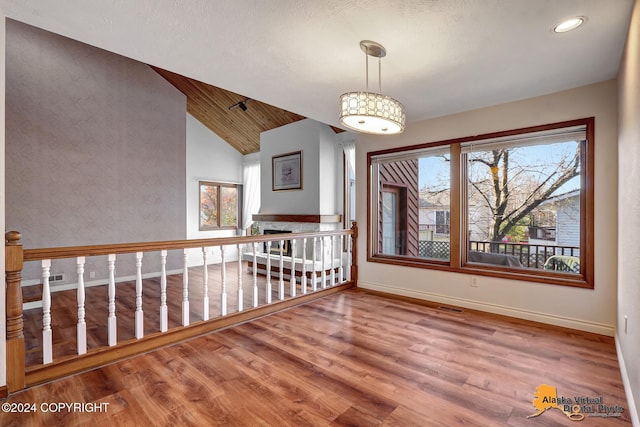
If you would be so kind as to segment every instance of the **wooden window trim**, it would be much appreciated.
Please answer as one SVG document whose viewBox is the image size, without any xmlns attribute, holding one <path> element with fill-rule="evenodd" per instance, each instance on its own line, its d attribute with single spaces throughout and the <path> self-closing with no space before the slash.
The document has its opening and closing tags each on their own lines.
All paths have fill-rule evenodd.
<svg viewBox="0 0 640 427">
<path fill-rule="evenodd" d="M 594 289 L 594 196 L 595 174 L 594 166 L 595 148 L 595 117 L 589 117 L 580 119 L 478 135 L 369 152 L 367 154 L 367 261 L 392 265 L 438 270 L 459 273 L 574 287 Z M 450 240 L 450 262 L 415 257 L 384 255 L 376 253 L 373 242 L 377 242 L 376 229 L 373 223 L 377 218 L 371 205 L 373 201 L 373 192 L 378 190 L 373 181 L 373 159 L 377 156 L 446 145 L 450 146 L 452 159 L 460 159 L 460 143 L 570 127 L 585 125 L 587 141 L 581 148 L 580 233 L 581 275 L 493 266 L 467 263 L 466 251 L 461 249 L 468 247 L 468 238 L 463 236 L 468 228 L 466 210 L 467 186 L 462 184 L 466 179 L 466 168 L 461 168 L 461 161 L 451 161 Z"/>
<path fill-rule="evenodd" d="M 199 181 L 198 186 L 198 199 L 199 203 L 198 214 L 199 231 L 224 230 L 235 230 L 239 228 L 241 208 L 240 209 L 241 199 L 241 186 L 237 184 L 209 181 Z M 201 195 L 201 189 L 202 185 L 217 186 L 217 226 L 212 226 L 202 225 L 200 215 L 202 202 Z M 236 224 L 232 226 L 221 226 L 222 218 L 222 211 L 221 207 L 222 201 L 222 187 L 232 188 L 236 189 L 236 198 L 237 202 L 236 211 Z"/>
</svg>

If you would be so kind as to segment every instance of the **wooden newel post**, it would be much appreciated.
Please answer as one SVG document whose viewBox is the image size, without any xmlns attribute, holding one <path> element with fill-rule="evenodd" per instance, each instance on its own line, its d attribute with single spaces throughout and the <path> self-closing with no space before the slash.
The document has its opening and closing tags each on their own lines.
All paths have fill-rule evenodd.
<svg viewBox="0 0 640 427">
<path fill-rule="evenodd" d="M 20 233 L 16 231 L 10 231 L 5 234 L 5 259 L 6 281 L 6 310 L 7 344 L 6 348 L 7 356 L 7 386 L 9 392 L 17 391 L 25 388 L 25 347 L 23 331 L 23 305 L 21 283 L 23 264 L 23 250 Z"/>
<path fill-rule="evenodd" d="M 357 243 L 358 231 L 357 222 L 353 220 L 351 229 L 353 233 L 351 237 L 352 239 L 352 250 L 351 257 L 352 255 L 351 264 L 351 279 L 357 288 L 358 271 L 357 262 Z"/>
</svg>

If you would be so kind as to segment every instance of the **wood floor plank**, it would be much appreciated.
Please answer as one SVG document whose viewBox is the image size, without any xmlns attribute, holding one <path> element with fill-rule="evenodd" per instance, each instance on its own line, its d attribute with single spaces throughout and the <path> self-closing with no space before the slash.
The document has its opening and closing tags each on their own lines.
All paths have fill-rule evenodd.
<svg viewBox="0 0 640 427">
<path fill-rule="evenodd" d="M 542 384 L 554 385 L 559 396 L 601 396 L 606 404 L 627 407 L 613 340 L 609 337 L 474 311 L 453 312 L 441 309 L 439 304 L 398 299 L 356 289 L 342 292 L 256 320 L 11 395 L 6 402 L 46 403 L 52 402 L 109 404 L 105 413 L 72 412 L 0 413 L 0 426 L 101 425 L 135 426 L 144 425 L 321 426 L 359 425 L 364 426 L 574 426 L 578 425 L 557 409 L 550 409 L 536 418 L 526 418 L 536 411 L 532 404 L 537 387 Z M 624 411 L 621 417 L 586 418 L 581 426 L 630 426 L 630 415 Z M 70 329 L 61 328 L 61 337 L 72 343 L 74 323 L 61 319 Z M 103 339 L 96 330 L 95 343 Z M 134 330 L 128 324 L 122 332 Z"/>
</svg>

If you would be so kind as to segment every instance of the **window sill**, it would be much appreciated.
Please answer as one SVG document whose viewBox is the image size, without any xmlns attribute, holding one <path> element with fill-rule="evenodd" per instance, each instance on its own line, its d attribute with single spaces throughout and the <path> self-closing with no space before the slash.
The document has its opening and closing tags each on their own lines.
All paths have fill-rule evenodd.
<svg viewBox="0 0 640 427">
<path fill-rule="evenodd" d="M 368 262 L 378 263 L 408 267 L 445 271 L 462 274 L 493 277 L 511 280 L 515 280 L 540 283 L 559 286 L 565 286 L 589 289 L 594 289 L 593 283 L 589 283 L 582 275 L 562 273 L 555 273 L 543 270 L 534 272 L 528 269 L 523 269 L 503 267 L 489 266 L 478 264 L 466 264 L 460 267 L 452 267 L 448 261 L 440 261 L 407 257 L 384 255 L 376 255 L 366 257 Z"/>
</svg>

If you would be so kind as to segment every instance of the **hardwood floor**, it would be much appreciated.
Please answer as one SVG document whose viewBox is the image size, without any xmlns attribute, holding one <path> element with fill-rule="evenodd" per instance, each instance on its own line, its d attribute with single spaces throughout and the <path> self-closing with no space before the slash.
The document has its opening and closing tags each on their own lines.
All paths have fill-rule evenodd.
<svg viewBox="0 0 640 427">
<path fill-rule="evenodd" d="M 77 354 L 76 341 L 77 305 L 76 289 L 52 293 L 51 313 L 53 337 L 53 361 Z M 85 288 L 85 298 L 88 351 L 107 345 L 108 289 L 106 285 Z M 136 297 L 135 280 L 116 284 L 116 298 L 117 336 L 119 341 L 135 338 L 135 303 Z M 42 363 L 42 308 L 24 311 L 24 330 L 26 350 L 26 367 Z M 144 329 L 146 335 L 160 330 L 160 278 L 143 279 L 143 295 Z M 183 278 L 181 274 L 167 277 L 167 290 L 168 324 L 169 329 L 182 325 L 182 296 Z M 189 269 L 190 323 L 203 320 L 203 267 Z M 221 273 L 219 264 L 208 265 L 209 306 L 210 320 L 220 316 Z M 229 313 L 238 312 L 238 300 L 237 263 L 228 263 L 226 269 L 227 304 Z M 243 308 L 252 307 L 252 298 L 253 276 L 247 273 L 246 261 L 242 268 Z M 266 277 L 257 275 L 259 306 L 264 305 L 266 300 Z M 272 301 L 277 301 L 279 297 L 279 275 L 272 273 Z M 290 281 L 284 280 L 284 298 L 290 298 Z M 301 292 L 300 283 L 297 283 L 297 294 Z M 307 289 L 311 289 L 310 281 Z"/>
<path fill-rule="evenodd" d="M 558 397 L 601 397 L 605 405 L 627 407 L 612 338 L 469 310 L 459 312 L 443 309 L 437 305 L 393 299 L 360 290 L 348 290 L 238 326 L 12 395 L 6 402 L 35 404 L 36 413 L 0 413 L 0 426 L 91 425 L 161 425 L 320 426 L 324 425 L 397 426 L 576 426 L 563 412 L 553 408 L 532 419 L 526 417 L 537 412 L 532 403 L 536 389 L 543 383 L 556 387 Z M 103 412 L 68 411 L 44 412 L 52 402 L 100 404 Z M 621 417 L 603 418 L 586 417 L 579 426 L 630 426 L 629 413 L 623 412 Z"/>
</svg>

